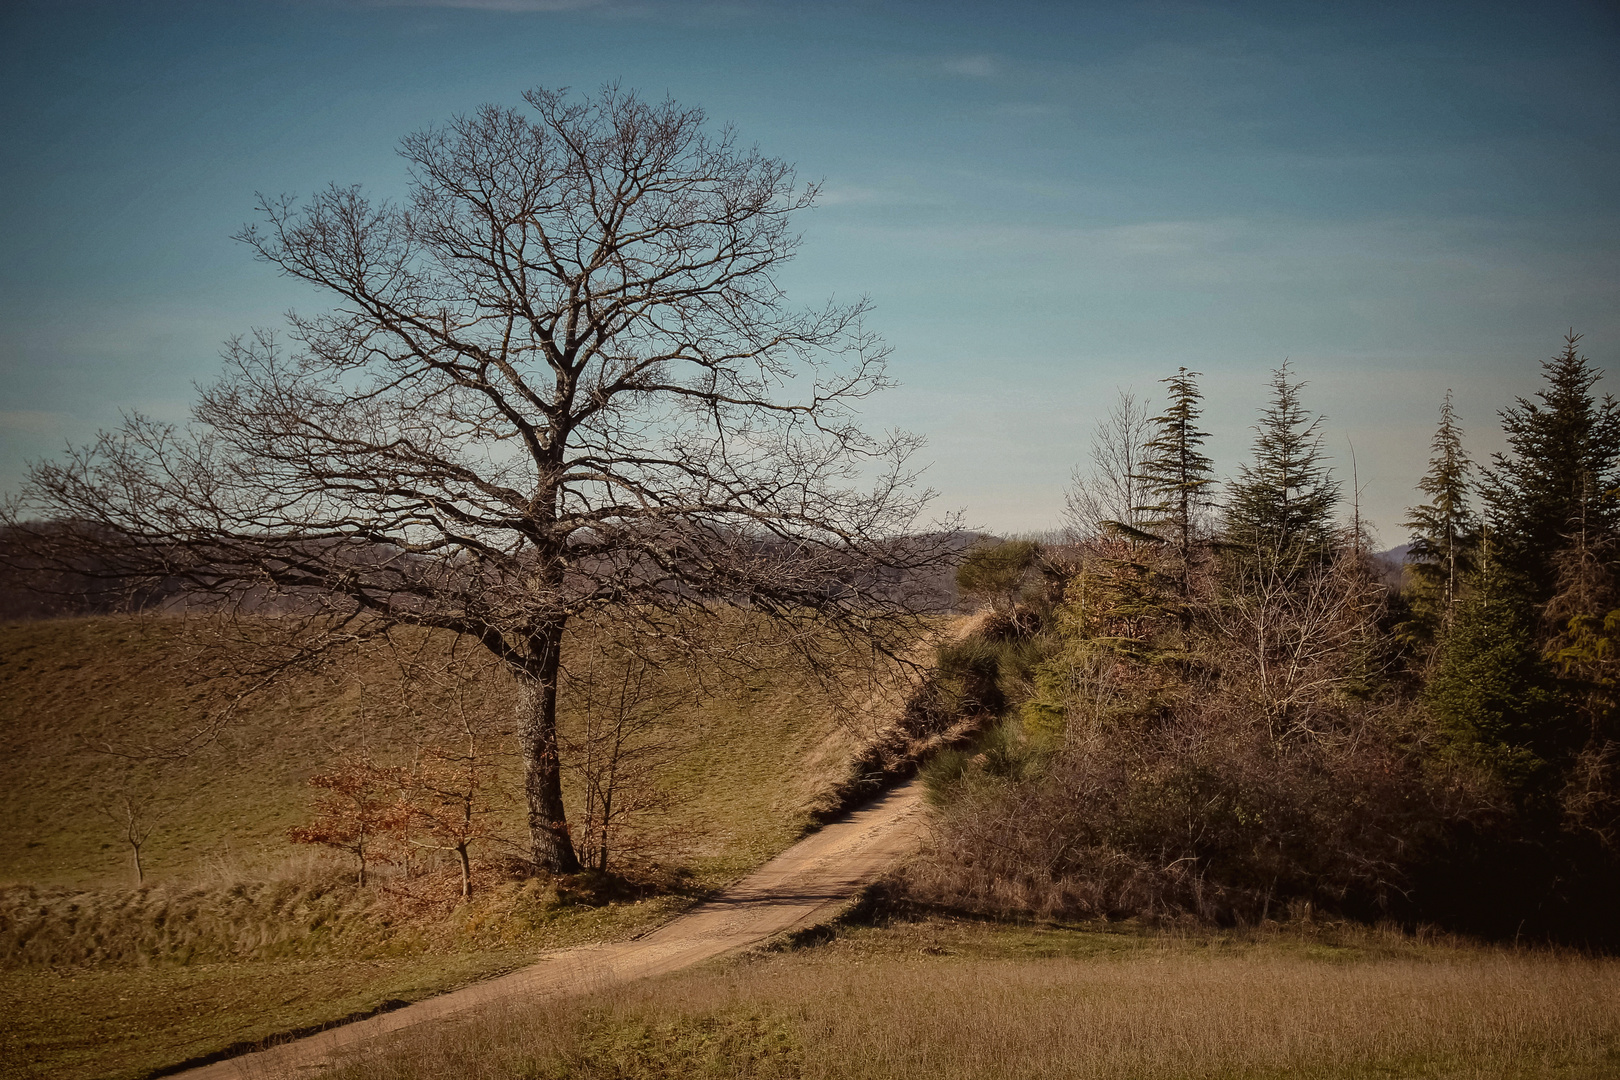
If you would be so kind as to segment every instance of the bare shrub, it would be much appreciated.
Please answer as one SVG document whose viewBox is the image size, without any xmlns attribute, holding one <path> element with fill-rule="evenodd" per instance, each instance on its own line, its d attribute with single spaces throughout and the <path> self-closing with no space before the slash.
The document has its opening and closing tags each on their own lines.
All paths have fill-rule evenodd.
<svg viewBox="0 0 1620 1080">
<path fill-rule="evenodd" d="M 1122 523 L 1134 527 L 1140 523 L 1146 495 L 1142 473 L 1153 431 L 1152 413 L 1146 402 L 1122 388 L 1108 414 L 1094 425 L 1090 470 L 1075 469 L 1065 496 L 1064 527 L 1069 539 L 1079 541 L 1095 539 L 1105 534 L 1107 524 Z"/>
<path fill-rule="evenodd" d="M 1385 591 L 1369 574 L 1360 557 L 1346 545 L 1327 565 L 1288 569 L 1266 560 L 1247 561 L 1227 595 L 1207 608 L 1207 617 L 1222 646 L 1222 666 L 1230 686 L 1250 694 L 1255 718 L 1266 725 L 1273 739 L 1306 736 L 1316 714 L 1311 708 L 1364 684 L 1379 651 L 1377 622 Z"/>
<path fill-rule="evenodd" d="M 643 822 L 652 813 L 670 809 L 674 797 L 658 782 L 660 770 L 688 750 L 691 736 L 666 722 L 676 700 L 668 684 L 660 679 L 660 665 L 643 650 L 626 649 L 609 634 L 601 634 L 586 660 L 566 674 L 576 684 L 577 717 L 572 734 L 564 734 L 561 745 L 584 796 L 574 843 L 582 861 L 590 870 L 607 871 L 611 860 L 653 855 L 658 839 Z"/>
<path fill-rule="evenodd" d="M 1066 916 L 1166 916 L 1184 912 L 1219 921 L 1262 920 L 1289 900 L 1377 908 L 1404 884 L 1407 864 L 1437 817 L 1419 774 L 1397 749 L 1376 737 L 1376 722 L 1365 716 L 1343 740 L 1280 748 L 1260 729 L 1209 710 L 1193 710 L 1151 730 L 1117 728 L 1091 735 L 1061 751 L 1038 778 L 1022 784 L 968 782 L 944 813 L 930 860 L 907 870 L 907 890 L 917 899 L 987 912 Z"/>
<path fill-rule="evenodd" d="M 1037 758 L 1015 770 L 1000 766 L 987 748 L 974 768 L 956 764 L 930 856 L 906 870 L 905 887 L 915 899 L 993 913 L 1106 916 L 1187 914 L 1223 921 L 1261 920 L 1294 901 L 1371 913 L 1397 904 L 1427 846 L 1483 801 L 1465 776 L 1439 770 L 1426 759 L 1422 718 L 1396 695 L 1378 695 L 1380 593 L 1353 555 L 1285 576 L 1260 566 L 1217 593 L 1207 574 L 1192 592 L 1196 617 L 1186 632 L 1178 615 L 1184 600 L 1151 551 L 1092 544 L 1052 621 L 1055 640 L 1019 713 Z"/>
</svg>

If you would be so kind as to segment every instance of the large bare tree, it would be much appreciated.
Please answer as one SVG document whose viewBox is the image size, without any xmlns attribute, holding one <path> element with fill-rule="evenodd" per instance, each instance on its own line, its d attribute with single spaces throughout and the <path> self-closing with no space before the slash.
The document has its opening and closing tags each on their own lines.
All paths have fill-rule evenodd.
<svg viewBox="0 0 1620 1080">
<path fill-rule="evenodd" d="M 790 307 L 776 275 L 799 245 L 790 220 L 817 196 L 788 166 L 707 128 L 703 112 L 609 88 L 585 99 L 541 88 L 525 95 L 528 109 L 490 106 L 404 139 L 410 196 L 400 205 L 335 185 L 309 200 L 261 199 L 262 222 L 239 235 L 262 259 L 315 286 L 334 306 L 325 315 L 291 315 L 287 346 L 263 330 L 227 346 L 225 376 L 202 392 L 191 424 L 177 428 L 138 417 L 59 462 L 39 464 L 5 514 L 13 536 L 35 535 L 67 565 L 114 548 L 120 572 L 282 611 L 310 613 L 347 628 L 415 624 L 469 635 L 502 660 L 518 681 L 534 861 L 553 873 L 577 869 L 558 778 L 557 691 L 569 621 L 612 616 L 667 635 L 682 613 L 723 606 L 799 646 L 842 633 L 868 635 L 908 607 L 907 572 L 935 563 L 949 542 L 918 540 L 913 526 L 924 499 L 906 466 L 915 438 L 864 433 L 851 406 L 886 385 L 884 344 L 861 326 L 866 302 L 807 310 Z"/>
</svg>

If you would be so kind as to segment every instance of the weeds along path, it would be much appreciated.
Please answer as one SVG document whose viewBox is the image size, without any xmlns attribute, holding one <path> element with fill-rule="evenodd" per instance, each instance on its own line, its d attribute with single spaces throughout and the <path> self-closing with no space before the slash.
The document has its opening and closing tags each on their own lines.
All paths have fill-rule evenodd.
<svg viewBox="0 0 1620 1080">
<path fill-rule="evenodd" d="M 188 1080 L 268 1080 L 273 1077 L 315 1075 L 365 1050 L 369 1043 L 415 1025 L 448 1020 L 484 1006 L 513 1004 L 593 991 L 619 983 L 670 972 L 826 920 L 917 845 L 925 821 L 920 783 L 913 781 L 887 793 L 797 843 L 728 890 L 660 928 L 629 941 L 560 950 L 521 970 L 355 1023 L 178 1074 Z"/>
</svg>

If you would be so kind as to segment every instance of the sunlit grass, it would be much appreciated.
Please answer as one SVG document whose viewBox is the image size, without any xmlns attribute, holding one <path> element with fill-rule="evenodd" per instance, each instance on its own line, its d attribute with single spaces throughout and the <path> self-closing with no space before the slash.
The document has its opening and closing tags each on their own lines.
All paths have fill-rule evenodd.
<svg viewBox="0 0 1620 1080">
<path fill-rule="evenodd" d="M 178 625 L 167 620 L 106 618 L 0 625 L 0 882 L 113 889 L 134 884 L 129 851 L 116 824 L 94 811 L 95 797 L 123 783 L 154 799 L 160 821 L 142 852 L 148 878 L 159 881 L 231 878 L 274 871 L 301 851 L 287 840 L 287 828 L 306 819 L 312 799 L 305 781 L 345 750 L 365 745 L 385 759 L 407 754 L 414 740 L 433 736 L 434 721 L 446 727 L 444 696 L 426 693 L 410 716 L 391 706 L 387 696 L 400 680 L 398 665 L 377 646 L 318 674 L 300 676 L 248 700 L 205 752 L 182 762 L 137 763 L 105 749 L 134 750 L 203 724 L 223 706 L 221 687 L 188 684 Z M 835 779 L 848 743 L 833 715 L 792 665 L 775 665 L 734 680 L 711 680 L 702 695 L 687 672 L 671 668 L 663 679 L 674 703 L 667 720 L 686 750 L 660 773 L 671 797 L 649 828 L 672 839 L 662 853 L 712 884 L 732 877 L 801 834 L 814 793 Z M 473 707 L 498 720 L 508 707 L 506 675 L 476 655 L 464 670 L 473 672 Z M 511 839 L 520 839 L 520 811 L 514 799 L 505 816 Z M 518 760 L 507 757 L 507 786 L 516 788 Z M 565 726 L 572 718 L 573 704 L 566 696 L 560 709 Z"/>
<path fill-rule="evenodd" d="M 668 889 L 606 905 L 589 887 L 562 890 L 482 872 L 473 901 L 458 906 L 453 886 L 402 897 L 386 867 L 375 887 L 357 888 L 347 862 L 290 844 L 285 831 L 310 812 L 306 779 L 342 749 L 363 742 L 385 754 L 408 744 L 432 717 L 387 715 L 378 704 L 399 668 L 374 651 L 250 701 L 213 747 L 193 762 L 152 767 L 135 778 L 166 800 L 165 814 L 144 851 L 147 885 L 138 891 L 117 829 L 92 809 L 95 794 L 126 778 L 127 760 L 103 751 L 199 722 L 211 707 L 210 688 L 189 686 L 174 647 L 177 626 L 162 620 L 96 619 L 0 626 L 0 1060 L 0 1076 L 131 1077 L 242 1041 L 331 1021 L 394 999 L 413 1000 L 520 965 L 546 949 L 626 936 L 674 913 L 782 849 L 803 832 L 815 794 L 838 777 L 851 738 L 790 665 L 761 670 L 701 698 L 677 670 L 668 721 L 688 749 L 660 774 L 670 796 L 650 830 L 659 840 L 645 884 Z M 480 706 L 502 707 L 499 672 L 490 673 Z"/>
<path fill-rule="evenodd" d="M 1620 962 L 1545 952 L 1517 952 L 1408 940 L 1361 931 L 1229 935 L 1002 929 L 936 920 L 884 930 L 856 930 L 824 946 L 708 967 L 655 982 L 408 1034 L 382 1054 L 370 1054 L 341 1073 L 345 1080 L 566 1078 L 764 1077 L 943 1078 L 1620 1077 Z"/>
</svg>

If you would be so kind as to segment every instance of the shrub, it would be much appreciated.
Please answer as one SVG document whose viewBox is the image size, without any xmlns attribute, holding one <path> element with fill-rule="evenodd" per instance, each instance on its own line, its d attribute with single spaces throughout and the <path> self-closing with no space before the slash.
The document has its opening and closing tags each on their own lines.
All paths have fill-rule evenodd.
<svg viewBox="0 0 1620 1080">
<path fill-rule="evenodd" d="M 1036 770 L 1003 743 L 978 764 L 980 773 L 1022 782 L 975 783 L 972 761 L 959 762 L 932 858 L 908 871 L 907 888 L 918 899 L 990 913 L 1043 916 L 1157 916 L 1186 913 L 1225 922 L 1261 919 L 1291 900 L 1366 912 L 1385 909 L 1409 880 L 1412 862 L 1437 838 L 1439 825 L 1452 811 L 1413 758 L 1380 734 L 1384 717 L 1343 716 L 1339 738 L 1281 747 L 1260 727 L 1218 704 L 1177 714 L 1170 722 L 1145 728 L 1116 726 L 1071 743 Z M 941 788 L 952 770 L 942 767 L 934 783 Z"/>
<path fill-rule="evenodd" d="M 1411 702 L 1386 698 L 1378 657 L 1379 597 L 1355 559 L 1346 558 L 1291 575 L 1248 575 L 1220 596 L 1207 581 L 1194 583 L 1191 621 L 1181 596 L 1159 589 L 1152 556 L 1096 545 L 1055 610 L 1047 636 L 961 647 L 961 666 L 986 674 L 994 661 L 998 689 L 1017 673 L 1019 719 L 986 730 L 977 755 L 954 757 L 929 774 L 931 795 L 945 805 L 932 856 L 908 869 L 906 886 L 915 898 L 997 914 L 1052 916 L 1192 915 L 1222 921 L 1261 920 L 1292 901 L 1372 914 L 1400 907 L 1416 866 L 1481 799 L 1475 777 L 1463 766 L 1431 768 L 1424 716 Z"/>
<path fill-rule="evenodd" d="M 956 571 L 956 584 L 963 594 L 986 602 L 998 612 L 1015 606 L 1036 566 L 1040 548 L 1034 541 L 1016 540 L 977 547 L 968 552 Z"/>
</svg>

